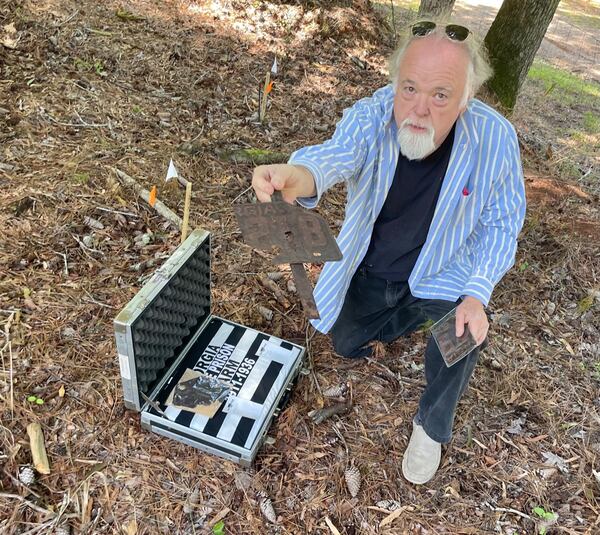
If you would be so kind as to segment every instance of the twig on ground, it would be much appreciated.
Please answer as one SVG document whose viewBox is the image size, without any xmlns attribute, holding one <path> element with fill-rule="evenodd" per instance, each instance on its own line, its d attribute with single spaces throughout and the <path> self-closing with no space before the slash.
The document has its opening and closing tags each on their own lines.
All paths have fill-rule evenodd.
<svg viewBox="0 0 600 535">
<path fill-rule="evenodd" d="M 97 205 L 95 205 L 96 209 L 107 212 L 121 215 L 134 218 L 139 218 L 139 215 L 135 214 L 135 213 L 116 210 L 101 206 Z"/>
<path fill-rule="evenodd" d="M 10 334 L 10 330 L 15 316 L 15 312 L 12 312 L 4 325 L 4 331 L 6 342 L 0 351 L 2 358 L 2 365 L 5 375 L 6 373 L 4 359 L 4 350 L 8 348 L 9 358 L 9 367 L 7 380 L 9 384 L 9 406 L 11 413 L 11 419 L 14 419 L 14 392 L 13 369 L 13 363 L 12 344 Z"/>
<path fill-rule="evenodd" d="M 35 422 L 27 425 L 27 433 L 30 439 L 30 445 L 34 466 L 37 471 L 42 474 L 50 474 L 50 467 L 46 451 L 43 432 L 39 423 Z"/>
<path fill-rule="evenodd" d="M 99 306 L 111 309 L 115 309 L 119 308 L 117 307 L 100 302 L 95 299 L 85 290 L 84 289 L 85 293 L 89 296 L 89 299 L 85 300 L 86 301 Z"/>
<path fill-rule="evenodd" d="M 521 512 L 515 509 L 509 508 L 495 507 L 488 503 L 486 504 L 495 512 L 501 512 L 514 514 L 526 519 L 534 521 L 534 520 L 531 516 Z"/>
<path fill-rule="evenodd" d="M 90 255 L 87 251 L 98 253 L 102 256 L 104 256 L 104 252 L 89 247 L 83 243 L 83 241 L 79 239 L 76 235 L 72 234 L 72 236 L 79 245 L 81 248 L 83 253 L 89 258 L 95 261 L 97 261 L 97 259 Z"/>
<path fill-rule="evenodd" d="M 52 116 L 52 115 L 44 111 L 39 113 L 44 117 L 47 117 L 52 122 L 57 125 L 61 126 L 79 128 L 106 128 L 110 126 L 109 124 L 101 124 L 87 123 L 75 112 L 79 118 L 82 122 L 81 124 L 75 123 L 67 123 L 59 121 Z"/>
<path fill-rule="evenodd" d="M 235 197 L 231 203 L 232 204 L 234 204 L 239 198 L 252 189 L 252 185 L 242 191 L 239 195 Z"/>
<path fill-rule="evenodd" d="M 330 530 L 333 535 L 341 535 L 339 531 L 335 526 L 328 516 L 325 516 L 325 521 Z"/>
<path fill-rule="evenodd" d="M 64 20 L 54 25 L 57 27 L 57 28 L 66 24 L 69 22 L 79 14 L 80 10 L 79 9 L 74 12 L 74 13 Z"/>
<path fill-rule="evenodd" d="M 150 205 L 150 191 L 144 188 L 133 178 L 117 168 L 111 167 L 111 168 L 116 174 L 120 181 L 134 190 L 144 201 Z M 160 200 L 156 200 L 153 207 L 161 216 L 174 225 L 177 230 L 181 229 L 183 222 L 181 218 L 171 210 L 162 202 Z"/>
<path fill-rule="evenodd" d="M 49 510 L 41 507 L 21 496 L 16 494 L 4 493 L 0 493 L 0 498 L 11 499 L 15 499 L 23 503 L 32 509 L 42 514 L 55 516 L 56 514 Z"/>
<path fill-rule="evenodd" d="M 57 251 L 54 251 L 56 254 L 63 257 L 64 265 L 64 272 L 66 277 L 69 277 L 68 262 L 66 253 L 62 253 Z"/>
</svg>

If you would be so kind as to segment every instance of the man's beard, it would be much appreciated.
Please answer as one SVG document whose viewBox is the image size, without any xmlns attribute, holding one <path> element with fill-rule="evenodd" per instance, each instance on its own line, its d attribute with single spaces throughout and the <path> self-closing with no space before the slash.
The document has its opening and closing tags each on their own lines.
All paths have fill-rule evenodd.
<svg viewBox="0 0 600 535">
<path fill-rule="evenodd" d="M 415 133 L 410 131 L 410 125 L 415 123 L 406 118 L 401 124 L 397 132 L 397 139 L 399 143 L 401 152 L 408 160 L 421 160 L 435 150 L 435 140 L 434 142 L 435 132 L 432 126 L 416 125 L 426 128 L 426 132 L 420 133 Z"/>
</svg>

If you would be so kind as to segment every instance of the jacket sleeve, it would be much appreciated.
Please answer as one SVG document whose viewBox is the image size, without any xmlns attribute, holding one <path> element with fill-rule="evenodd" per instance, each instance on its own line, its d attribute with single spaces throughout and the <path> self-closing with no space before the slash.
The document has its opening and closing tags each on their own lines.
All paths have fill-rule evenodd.
<svg viewBox="0 0 600 535">
<path fill-rule="evenodd" d="M 367 101 L 372 99 L 362 99 L 353 106 L 345 110 L 341 119 L 337 124 L 334 134 L 330 139 L 319 145 L 305 147 L 293 153 L 287 163 L 302 166 L 309 170 L 314 177 L 317 193 L 315 197 L 298 199 L 299 204 L 307 208 L 315 208 L 324 192 L 337 183 L 344 181 L 350 181 L 358 177 L 366 159 L 368 143 L 369 126 Z"/>
<path fill-rule="evenodd" d="M 509 269 L 514 265 L 517 245 L 517 237 L 523 225 L 526 208 L 524 181 L 517 138 L 514 129 L 511 125 L 507 135 L 504 160 L 501 174 L 493 187 L 476 228 L 477 238 L 474 243 L 474 260 L 473 269 L 462 294 L 476 297 L 487 307 L 494 287 Z"/>
</svg>

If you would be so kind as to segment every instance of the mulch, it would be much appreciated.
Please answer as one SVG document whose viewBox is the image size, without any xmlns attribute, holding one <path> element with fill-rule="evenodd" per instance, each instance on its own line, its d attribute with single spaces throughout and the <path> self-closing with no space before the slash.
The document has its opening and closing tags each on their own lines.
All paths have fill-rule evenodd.
<svg viewBox="0 0 600 535">
<path fill-rule="evenodd" d="M 497 287 L 490 310 L 491 342 L 460 405 L 453 441 L 445 450 L 440 471 L 430 484 L 415 487 L 401 478 L 400 463 L 423 382 L 424 331 L 379 348 L 372 359 L 346 363 L 334 354 L 329 339 L 308 329 L 298 299 L 288 288 L 289 271 L 271 265 L 269 257 L 243 244 L 233 214 L 232 203 L 250 200 L 251 164 L 220 160 L 221 151 L 247 147 L 285 152 L 327 139 L 343 109 L 386 83 L 385 70 L 391 32 L 368 2 L 334 2 L 325 10 L 318 2 L 164 1 L 113 2 L 0 0 L 0 29 L 12 46 L 0 45 L 0 463 L 0 530 L 4 533 L 219 533 L 222 520 L 225 533 L 415 533 L 532 533 L 544 528 L 541 510 L 559 515 L 547 533 L 594 533 L 600 531 L 600 396 L 600 299 L 598 194 L 554 176 L 552 166 L 522 139 L 531 201 L 515 267 Z M 212 233 L 212 301 L 215 314 L 307 345 L 312 372 L 302 376 L 251 470 L 141 430 L 137 413 L 124 409 L 111 320 L 179 244 L 179 232 L 119 182 L 112 168 L 123 170 L 148 189 L 157 184 L 159 197 L 175 212 L 182 213 L 183 192 L 163 185 L 169 158 L 194 185 L 191 221 Z M 51 471 L 28 482 L 22 473 L 32 462 L 26 426 L 33 421 L 42 424 Z M 315 425 L 308 412 L 337 402 L 322 392 L 344 384 L 353 409 Z M 276 57 L 279 65 L 264 125 L 256 121 L 258 89 Z M 336 230 L 343 217 L 343 191 L 337 188 L 318 208 Z M 276 283 L 287 299 L 278 298 L 258 279 L 275 270 L 283 273 Z M 354 465 L 360 474 L 358 493 L 349 491 L 346 473 Z M 182 145 L 194 142 L 194 155 L 181 150 Z M 265 514 L 268 500 L 276 515 Z M 273 311 L 270 321 L 259 307 Z"/>
</svg>

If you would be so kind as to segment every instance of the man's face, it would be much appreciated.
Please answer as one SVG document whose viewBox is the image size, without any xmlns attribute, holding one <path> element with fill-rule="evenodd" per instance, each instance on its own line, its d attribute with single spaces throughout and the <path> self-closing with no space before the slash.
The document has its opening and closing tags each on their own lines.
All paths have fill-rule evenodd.
<svg viewBox="0 0 600 535">
<path fill-rule="evenodd" d="M 397 89 L 394 100 L 394 115 L 398 130 L 398 138 L 402 152 L 408 159 L 422 159 L 438 147 L 445 139 L 459 116 L 465 109 L 463 101 L 469 63 L 468 53 L 464 48 L 444 37 L 433 35 L 413 40 L 406 50 L 399 69 Z"/>
</svg>

